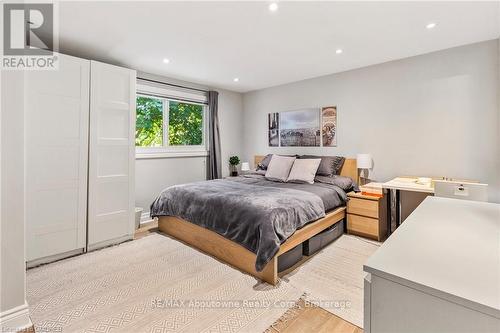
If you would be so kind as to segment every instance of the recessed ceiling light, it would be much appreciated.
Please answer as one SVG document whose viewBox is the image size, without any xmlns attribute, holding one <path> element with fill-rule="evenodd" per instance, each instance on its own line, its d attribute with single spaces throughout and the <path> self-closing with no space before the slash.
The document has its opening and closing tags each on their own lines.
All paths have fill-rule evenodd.
<svg viewBox="0 0 500 333">
<path fill-rule="evenodd" d="M 334 52 L 336 52 L 336 54 L 340 54 L 344 52 L 343 51 L 342 49 L 338 49 Z"/>
<path fill-rule="evenodd" d="M 239 78 L 234 78 L 233 81 L 235 82 L 239 82 Z"/>
<path fill-rule="evenodd" d="M 167 64 L 171 61 L 167 58 L 164 58 L 163 61 L 163 63 Z"/>
<path fill-rule="evenodd" d="M 273 12 L 277 11 L 278 9 L 278 4 L 275 2 L 271 3 L 269 6 L 269 10 Z"/>
<path fill-rule="evenodd" d="M 428 23 L 426 26 L 427 29 L 432 29 L 436 27 L 437 25 L 438 24 L 431 22 L 433 23 Z"/>
</svg>

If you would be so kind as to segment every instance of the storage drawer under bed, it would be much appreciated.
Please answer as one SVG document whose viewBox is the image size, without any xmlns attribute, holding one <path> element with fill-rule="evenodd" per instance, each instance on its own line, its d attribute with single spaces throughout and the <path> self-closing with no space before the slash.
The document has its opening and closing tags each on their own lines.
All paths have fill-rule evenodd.
<svg viewBox="0 0 500 333">
<path fill-rule="evenodd" d="M 278 257 L 278 272 L 281 272 L 291 267 L 297 263 L 302 259 L 303 251 L 303 245 L 302 243 L 297 246 L 283 254 Z"/>
<path fill-rule="evenodd" d="M 303 243 L 303 255 L 309 256 L 319 251 L 340 237 L 344 233 L 345 227 L 345 219 L 336 223 Z"/>
</svg>

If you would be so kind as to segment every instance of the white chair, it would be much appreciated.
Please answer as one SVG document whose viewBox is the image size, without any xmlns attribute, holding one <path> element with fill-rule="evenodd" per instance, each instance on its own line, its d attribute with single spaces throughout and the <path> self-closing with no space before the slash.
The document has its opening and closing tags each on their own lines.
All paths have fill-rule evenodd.
<svg viewBox="0 0 500 333">
<path fill-rule="evenodd" d="M 435 197 L 441 197 L 452 198 L 465 200 L 478 201 L 488 201 L 488 184 L 475 183 L 454 181 L 436 180 L 434 183 Z"/>
</svg>

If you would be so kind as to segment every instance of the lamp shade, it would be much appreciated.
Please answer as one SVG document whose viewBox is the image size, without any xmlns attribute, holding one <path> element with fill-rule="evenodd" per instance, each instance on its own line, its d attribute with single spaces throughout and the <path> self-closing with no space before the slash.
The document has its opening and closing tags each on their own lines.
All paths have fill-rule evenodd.
<svg viewBox="0 0 500 333">
<path fill-rule="evenodd" d="M 357 159 L 356 157 L 357 163 L 357 168 L 360 169 L 371 169 L 372 167 L 372 158 L 370 154 L 357 154 Z"/>
<path fill-rule="evenodd" d="M 241 171 L 249 171 L 250 169 L 249 162 L 243 162 L 241 165 Z"/>
</svg>

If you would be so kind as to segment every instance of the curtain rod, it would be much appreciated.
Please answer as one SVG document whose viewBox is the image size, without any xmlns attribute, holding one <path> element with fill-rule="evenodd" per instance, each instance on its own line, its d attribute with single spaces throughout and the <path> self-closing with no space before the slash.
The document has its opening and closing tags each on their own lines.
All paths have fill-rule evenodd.
<svg viewBox="0 0 500 333">
<path fill-rule="evenodd" d="M 160 81 L 143 78 L 138 77 L 139 80 L 148 81 L 150 82 L 162 84 L 176 87 L 181 88 L 198 91 L 206 93 L 207 93 L 210 91 L 201 89 L 189 87 L 176 84 L 168 83 Z"/>
</svg>

